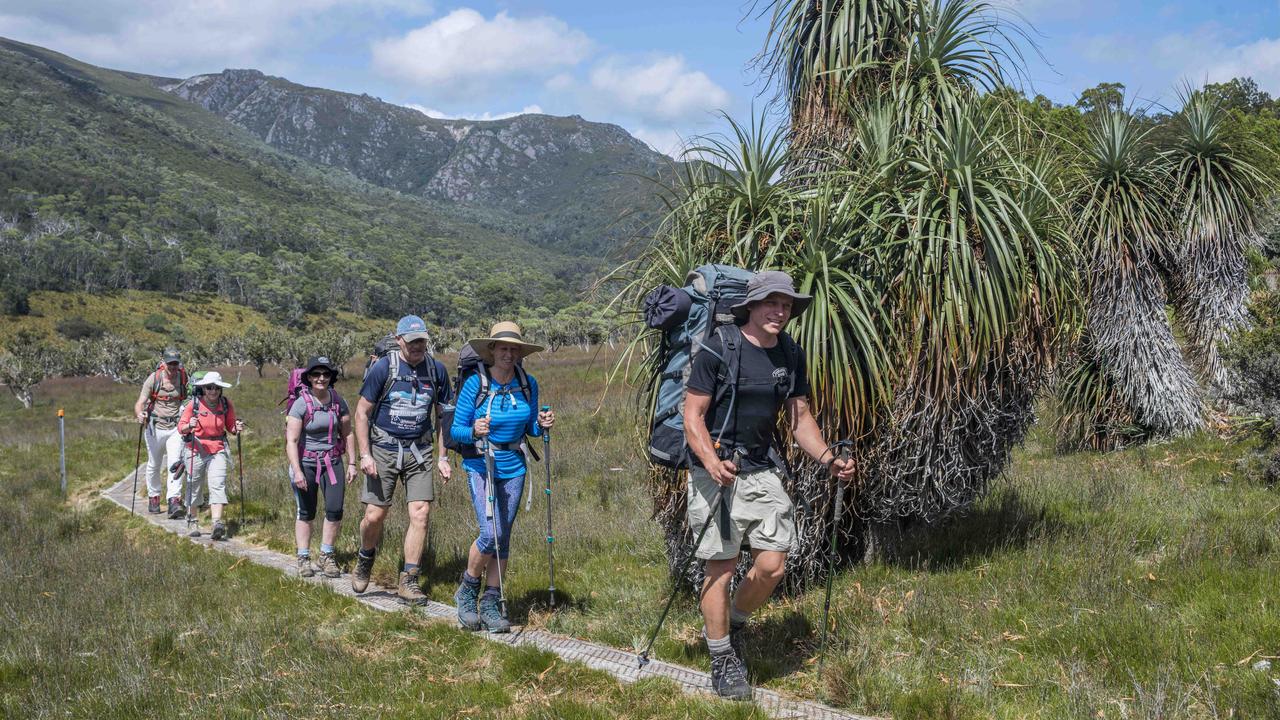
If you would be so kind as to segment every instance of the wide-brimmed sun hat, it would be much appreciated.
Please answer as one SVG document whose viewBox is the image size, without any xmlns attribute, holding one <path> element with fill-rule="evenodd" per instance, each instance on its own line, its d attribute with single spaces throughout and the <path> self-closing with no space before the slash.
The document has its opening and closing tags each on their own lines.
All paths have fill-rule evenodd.
<svg viewBox="0 0 1280 720">
<path fill-rule="evenodd" d="M 202 377 L 193 383 L 198 386 L 206 386 L 215 385 L 222 388 L 228 388 L 232 385 L 224 381 L 218 371 L 209 371 Z"/>
<path fill-rule="evenodd" d="M 340 370 L 325 356 L 317 356 L 309 359 L 304 367 L 304 377 L 309 376 L 316 368 L 323 368 L 328 370 L 335 380 Z"/>
<path fill-rule="evenodd" d="M 786 272 L 774 270 L 764 270 L 759 272 L 748 282 L 746 300 L 730 308 L 733 315 L 740 320 L 746 319 L 749 313 L 748 306 L 753 302 L 761 301 L 775 293 L 790 296 L 793 300 L 791 317 L 795 318 L 802 314 L 810 304 L 813 296 L 798 293 L 795 289 L 793 280 Z"/>
<path fill-rule="evenodd" d="M 533 353 L 545 350 L 543 346 L 524 341 L 521 328 L 516 322 L 504 321 L 493 325 L 488 336 L 472 339 L 469 343 L 485 364 L 492 365 L 494 361 L 494 345 L 498 342 L 507 342 L 518 346 L 520 351 L 520 357 L 524 358 Z"/>
</svg>

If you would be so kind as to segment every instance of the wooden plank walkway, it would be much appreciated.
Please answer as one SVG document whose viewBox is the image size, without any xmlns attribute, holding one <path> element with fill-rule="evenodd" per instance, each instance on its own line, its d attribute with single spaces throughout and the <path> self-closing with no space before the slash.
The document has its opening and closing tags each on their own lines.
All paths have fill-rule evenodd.
<svg viewBox="0 0 1280 720">
<path fill-rule="evenodd" d="M 709 675 L 701 671 L 655 659 L 641 670 L 634 653 L 554 633 L 514 626 L 510 634 L 476 633 L 487 640 L 514 646 L 530 645 L 610 674 L 622 682 L 632 682 L 651 677 L 662 677 L 674 681 L 685 693 L 712 696 Z M 770 690 L 757 688 L 754 693 L 754 702 L 774 718 L 812 718 L 820 720 L 877 720 L 832 708 L 817 702 L 792 699 Z M 296 558 L 264 548 L 250 545 L 234 538 L 213 543 L 206 528 L 200 538 L 188 538 L 191 542 L 210 547 L 296 577 Z M 411 608 L 388 589 L 372 584 L 366 592 L 358 595 L 351 589 L 349 577 L 345 572 L 340 578 L 330 579 L 318 574 L 312 578 L 297 579 L 326 587 L 331 591 L 354 599 L 374 609 L 385 611 L 401 611 Z M 171 520 L 164 514 L 153 515 L 145 512 L 145 499 L 139 498 L 137 505 L 139 517 L 183 537 L 187 536 L 186 519 Z M 130 473 L 115 485 L 101 492 L 104 497 L 128 511 L 133 477 Z M 432 618 L 456 623 L 456 609 L 452 606 L 432 601 L 415 609 Z"/>
</svg>

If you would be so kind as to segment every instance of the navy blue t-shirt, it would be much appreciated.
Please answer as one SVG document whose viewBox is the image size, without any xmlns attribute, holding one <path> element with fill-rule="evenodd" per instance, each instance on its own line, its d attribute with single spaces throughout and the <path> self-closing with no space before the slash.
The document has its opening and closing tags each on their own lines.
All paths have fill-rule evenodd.
<svg viewBox="0 0 1280 720">
<path fill-rule="evenodd" d="M 390 357 L 384 357 L 370 367 L 359 394 L 376 406 L 372 424 L 392 437 L 407 441 L 430 436 L 435 403 L 448 403 L 451 398 L 451 388 L 444 364 L 429 357 L 416 366 L 410 366 L 400 358 L 398 374 L 380 405 L 377 401 L 390 372 Z"/>
</svg>

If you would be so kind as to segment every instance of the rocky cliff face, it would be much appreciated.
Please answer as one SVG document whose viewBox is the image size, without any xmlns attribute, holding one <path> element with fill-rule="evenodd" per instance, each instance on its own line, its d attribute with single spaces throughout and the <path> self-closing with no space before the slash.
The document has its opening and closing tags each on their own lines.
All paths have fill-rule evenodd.
<svg viewBox="0 0 1280 720">
<path fill-rule="evenodd" d="M 179 80 L 154 80 L 163 89 L 200 105 L 259 136 L 265 142 L 285 152 L 347 170 L 364 180 L 405 193 L 443 200 L 486 211 L 496 210 L 519 220 L 530 239 L 565 250 L 595 253 L 609 249 L 655 213 L 658 204 L 641 176 L 655 176 L 670 166 L 670 161 L 617 126 L 587 121 L 577 116 L 522 115 L 498 121 L 441 120 L 372 97 L 306 87 L 253 70 L 228 70 Z"/>
</svg>

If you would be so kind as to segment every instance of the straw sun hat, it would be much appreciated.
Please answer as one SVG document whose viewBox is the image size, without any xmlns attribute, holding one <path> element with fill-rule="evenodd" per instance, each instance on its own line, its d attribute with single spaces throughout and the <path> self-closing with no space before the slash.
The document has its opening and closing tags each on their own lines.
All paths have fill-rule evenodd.
<svg viewBox="0 0 1280 720">
<path fill-rule="evenodd" d="M 520 326 L 514 322 L 504 321 L 493 325 L 488 336 L 470 340 L 469 344 L 486 364 L 490 365 L 494 364 L 494 345 L 498 342 L 506 342 L 518 346 L 521 358 L 526 357 L 530 354 L 544 350 L 543 346 L 524 341 Z"/>
</svg>

